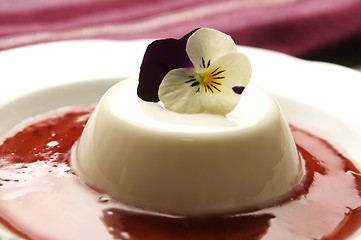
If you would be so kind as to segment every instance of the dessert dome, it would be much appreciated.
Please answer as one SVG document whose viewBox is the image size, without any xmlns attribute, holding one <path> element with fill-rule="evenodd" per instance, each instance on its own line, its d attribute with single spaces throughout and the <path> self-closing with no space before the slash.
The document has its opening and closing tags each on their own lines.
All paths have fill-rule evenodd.
<svg viewBox="0 0 361 240">
<path fill-rule="evenodd" d="M 299 184 L 303 175 L 303 167 L 289 128 L 277 103 L 268 93 L 253 85 L 247 85 L 251 75 L 251 66 L 247 57 L 238 51 L 233 41 L 229 36 L 211 29 L 197 29 L 178 40 L 174 39 L 158 40 L 149 45 L 144 57 L 139 78 L 131 78 L 121 81 L 110 89 L 103 97 L 92 114 L 72 154 L 72 163 L 75 171 L 86 183 L 130 206 L 151 211 L 169 214 L 191 215 L 216 214 L 268 206 L 283 197 Z"/>
<path fill-rule="evenodd" d="M 220 213 L 269 204 L 291 191 L 300 182 L 303 175 L 303 168 L 288 126 L 278 105 L 272 97 L 256 86 L 249 85 L 236 109 L 230 113 L 226 117 L 207 113 L 193 114 L 182 114 L 167 110 L 158 103 L 146 102 L 136 97 L 137 79 L 131 78 L 120 82 L 110 89 L 103 97 L 90 118 L 77 145 L 73 151 L 72 162 L 78 175 L 88 184 L 131 206 L 163 213 L 190 215 Z"/>
</svg>

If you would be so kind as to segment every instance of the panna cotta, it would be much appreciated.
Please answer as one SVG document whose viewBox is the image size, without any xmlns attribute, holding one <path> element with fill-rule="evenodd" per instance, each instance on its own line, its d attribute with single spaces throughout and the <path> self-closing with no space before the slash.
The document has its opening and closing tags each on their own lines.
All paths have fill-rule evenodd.
<svg viewBox="0 0 361 240">
<path fill-rule="evenodd" d="M 178 113 L 164 108 L 160 103 L 149 102 L 139 99 L 136 94 L 138 81 L 135 77 L 118 82 L 104 95 L 93 112 L 78 142 L 73 149 L 72 158 L 73 167 L 82 180 L 94 188 L 106 193 L 126 204 L 138 208 L 168 214 L 191 215 L 214 214 L 265 206 L 273 203 L 288 193 L 301 182 L 304 170 L 289 128 L 278 105 L 271 96 L 259 88 L 250 84 L 242 94 L 242 98 L 234 110 L 225 116 L 207 113 L 189 114 Z"/>
</svg>

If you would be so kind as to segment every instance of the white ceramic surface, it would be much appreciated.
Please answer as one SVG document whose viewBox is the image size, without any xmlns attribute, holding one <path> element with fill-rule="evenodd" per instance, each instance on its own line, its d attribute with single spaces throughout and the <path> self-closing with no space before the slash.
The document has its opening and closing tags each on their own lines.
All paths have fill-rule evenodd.
<svg viewBox="0 0 361 240">
<path fill-rule="evenodd" d="M 72 41 L 51 43 L 31 46 L 0 52 L 0 136 L 15 124 L 27 117 L 62 106 L 96 102 L 109 87 L 124 77 L 137 74 L 144 51 L 150 41 L 144 40 L 124 42 L 120 41 L 89 40 L 85 41 Z M 344 154 L 355 161 L 360 167 L 361 159 L 361 113 L 359 105 L 361 101 L 361 73 L 340 66 L 324 63 L 303 61 L 286 55 L 265 50 L 245 47 L 240 47 L 241 51 L 248 55 L 252 63 L 253 69 L 252 82 L 272 93 L 279 102 L 289 122 L 293 123 L 325 138 L 332 143 Z M 12 239 L 5 233 L 0 233 L 1 239 Z M 352 239 L 361 239 L 361 233 L 357 232 Z"/>
</svg>

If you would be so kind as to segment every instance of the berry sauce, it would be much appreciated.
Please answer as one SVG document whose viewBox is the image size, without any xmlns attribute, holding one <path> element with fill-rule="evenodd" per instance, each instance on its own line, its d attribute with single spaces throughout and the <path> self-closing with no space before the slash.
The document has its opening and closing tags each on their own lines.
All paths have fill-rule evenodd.
<svg viewBox="0 0 361 240">
<path fill-rule="evenodd" d="M 285 199 L 265 208 L 224 215 L 194 217 L 172 216 L 152 213 L 130 208 L 102 193 L 95 191 L 84 184 L 70 168 L 70 154 L 72 146 L 78 139 L 93 108 L 89 107 L 65 109 L 45 115 L 40 118 L 16 127 L 5 137 L 0 140 L 0 219 L 2 224 L 20 236 L 27 239 L 104 239 L 171 240 L 195 240 L 284 239 L 344 239 L 361 227 L 361 177 L 360 172 L 353 163 L 336 150 L 330 143 L 295 126 L 290 126 L 300 154 L 305 163 L 306 173 L 302 184 Z"/>
</svg>

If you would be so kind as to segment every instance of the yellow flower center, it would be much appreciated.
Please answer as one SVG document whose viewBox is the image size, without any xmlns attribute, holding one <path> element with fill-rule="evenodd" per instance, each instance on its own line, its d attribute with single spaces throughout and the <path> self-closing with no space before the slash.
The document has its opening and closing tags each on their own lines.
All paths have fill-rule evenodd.
<svg viewBox="0 0 361 240">
<path fill-rule="evenodd" d="M 204 72 L 199 74 L 199 81 L 201 89 L 205 91 L 205 92 L 214 93 L 221 92 L 221 87 L 223 79 L 225 78 L 223 74 L 224 72 L 226 72 L 219 67 L 218 68 L 210 69 Z"/>
</svg>

